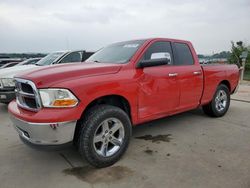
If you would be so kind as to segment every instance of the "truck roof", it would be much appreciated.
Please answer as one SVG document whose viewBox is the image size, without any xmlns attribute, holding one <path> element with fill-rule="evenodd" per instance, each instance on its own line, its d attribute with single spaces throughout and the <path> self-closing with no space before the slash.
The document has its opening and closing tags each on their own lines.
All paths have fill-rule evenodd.
<svg viewBox="0 0 250 188">
<path fill-rule="evenodd" d="M 158 40 L 167 40 L 176 42 L 180 42 L 191 43 L 190 41 L 181 39 L 168 38 L 160 37 L 154 37 L 150 38 L 142 38 L 138 39 L 128 40 L 128 41 L 143 40 L 147 41 Z"/>
</svg>

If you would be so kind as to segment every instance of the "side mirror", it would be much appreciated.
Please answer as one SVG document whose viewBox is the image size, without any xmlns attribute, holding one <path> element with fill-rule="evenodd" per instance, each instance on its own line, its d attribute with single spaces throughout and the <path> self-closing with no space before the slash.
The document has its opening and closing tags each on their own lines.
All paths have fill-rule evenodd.
<svg viewBox="0 0 250 188">
<path fill-rule="evenodd" d="M 170 63 L 170 59 L 168 58 L 162 58 L 158 59 L 153 59 L 147 60 L 143 60 L 138 63 L 137 68 L 151 67 L 153 66 L 168 65 Z"/>
</svg>

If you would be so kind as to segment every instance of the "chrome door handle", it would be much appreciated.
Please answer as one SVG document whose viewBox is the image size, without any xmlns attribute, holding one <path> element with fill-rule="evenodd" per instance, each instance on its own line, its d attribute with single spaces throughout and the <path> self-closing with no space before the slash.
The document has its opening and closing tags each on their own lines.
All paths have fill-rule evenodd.
<svg viewBox="0 0 250 188">
<path fill-rule="evenodd" d="M 175 77 L 179 74 L 175 73 L 169 73 L 168 76 L 171 77 Z"/>
<path fill-rule="evenodd" d="M 200 75 L 202 73 L 200 71 L 196 71 L 192 73 L 195 75 Z"/>
</svg>

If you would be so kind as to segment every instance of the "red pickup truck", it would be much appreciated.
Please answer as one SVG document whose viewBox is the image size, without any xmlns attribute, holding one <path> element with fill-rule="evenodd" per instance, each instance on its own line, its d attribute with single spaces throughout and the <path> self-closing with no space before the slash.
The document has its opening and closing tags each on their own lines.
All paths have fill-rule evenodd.
<svg viewBox="0 0 250 188">
<path fill-rule="evenodd" d="M 148 121 L 194 109 L 202 106 L 205 113 L 214 117 L 222 117 L 227 111 L 230 104 L 230 95 L 235 91 L 239 81 L 239 71 L 236 65 L 211 65 L 201 66 L 191 43 L 187 41 L 161 38 L 144 39 L 115 43 L 103 48 L 93 55 L 83 64 L 66 64 L 40 68 L 16 77 L 16 89 L 17 99 L 10 103 L 8 108 L 12 121 L 22 140 L 33 145 L 59 145 L 71 142 L 77 144 L 80 154 L 92 165 L 99 167 L 104 167 L 114 164 L 124 153 L 128 147 L 132 126 Z"/>
</svg>

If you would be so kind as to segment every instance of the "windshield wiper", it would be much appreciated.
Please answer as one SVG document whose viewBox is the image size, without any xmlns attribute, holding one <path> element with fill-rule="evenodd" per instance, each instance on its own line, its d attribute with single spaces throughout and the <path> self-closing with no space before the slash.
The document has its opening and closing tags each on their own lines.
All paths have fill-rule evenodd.
<svg viewBox="0 0 250 188">
<path fill-rule="evenodd" d="M 100 61 L 96 60 L 94 60 L 94 62 L 98 63 L 102 63 Z"/>
</svg>

